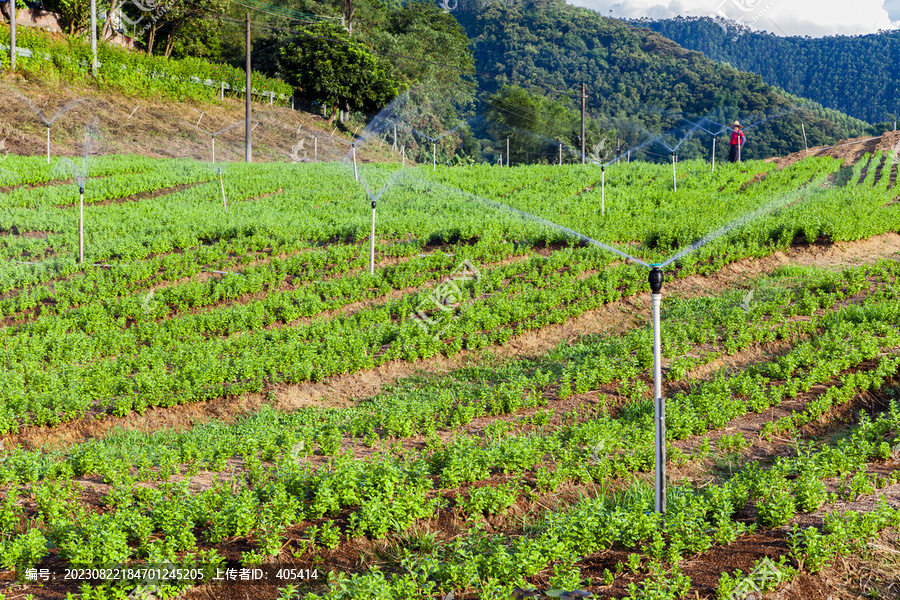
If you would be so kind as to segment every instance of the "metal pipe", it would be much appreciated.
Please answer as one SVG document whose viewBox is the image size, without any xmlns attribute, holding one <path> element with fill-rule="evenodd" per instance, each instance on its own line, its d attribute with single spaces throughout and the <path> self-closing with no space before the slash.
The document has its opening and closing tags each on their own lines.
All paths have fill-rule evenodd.
<svg viewBox="0 0 900 600">
<path fill-rule="evenodd" d="M 659 266 L 652 266 L 649 276 L 649 281 L 651 288 L 652 317 L 653 323 L 654 379 L 654 407 L 655 443 L 655 511 L 664 516 L 666 509 L 666 470 L 665 423 L 665 402 L 662 396 L 661 383 L 661 346 L 660 323 L 661 291 L 663 280 L 663 274 Z"/>
<path fill-rule="evenodd" d="M 50 126 L 48 123 L 47 128 L 47 163 L 49 166 L 50 162 Z"/>
<path fill-rule="evenodd" d="M 801 127 L 803 135 L 804 141 L 805 151 L 808 152 L 808 148 L 807 137 L 805 133 L 805 127 L 803 123 L 801 121 Z"/>
<path fill-rule="evenodd" d="M 252 92 L 251 69 L 251 31 L 250 12 L 247 10 L 246 19 L 246 50 L 245 79 L 246 77 L 245 87 L 245 161 L 249 163 L 252 162 L 251 111 L 251 96 Z"/>
<path fill-rule="evenodd" d="M 716 142 L 716 138 L 717 137 L 713 136 L 712 145 L 711 166 L 711 172 L 714 172 L 715 168 L 715 156 Z"/>
<path fill-rule="evenodd" d="M 376 207 L 376 201 L 372 200 L 371 204 L 372 208 L 372 221 L 370 241 L 370 274 L 374 275 L 375 253 L 375 229 Z"/>
<path fill-rule="evenodd" d="M 83 206 L 84 188 L 82 185 L 79 189 L 80 193 L 79 212 L 78 228 L 79 238 L 79 264 L 84 264 L 84 215 Z"/>
<path fill-rule="evenodd" d="M 92 54 L 91 72 L 93 77 L 97 78 L 97 71 L 98 67 L 97 60 L 97 33 L 96 0 L 91 0 L 90 5 L 90 38 Z"/>
<path fill-rule="evenodd" d="M 212 142 L 212 164 L 215 164 L 215 135 L 211 136 Z"/>
<path fill-rule="evenodd" d="M 601 168 L 601 216 L 605 216 L 605 164 Z"/>
<path fill-rule="evenodd" d="M 317 143 L 318 137 L 316 134 L 314 137 L 314 163 L 318 163 L 317 159 L 318 155 L 317 150 Z"/>
<path fill-rule="evenodd" d="M 356 153 L 356 147 L 355 143 L 353 144 L 352 145 L 353 165 L 354 171 L 354 178 L 355 176 L 356 181 L 359 181 L 357 168 Z"/>
<path fill-rule="evenodd" d="M 559 166 L 562 166 L 562 145 L 563 144 L 559 143 Z"/>
<path fill-rule="evenodd" d="M 10 52 L 11 70 L 15 72 L 16 64 L 16 54 L 17 50 L 16 39 L 16 18 L 17 16 L 14 4 L 10 13 Z"/>
<path fill-rule="evenodd" d="M 433 142 L 433 173 L 436 169 L 436 144 L 437 143 Z"/>
<path fill-rule="evenodd" d="M 677 186 L 676 163 L 676 153 L 672 150 L 671 157 L 672 155 L 673 178 L 673 192 L 677 192 Z"/>
</svg>

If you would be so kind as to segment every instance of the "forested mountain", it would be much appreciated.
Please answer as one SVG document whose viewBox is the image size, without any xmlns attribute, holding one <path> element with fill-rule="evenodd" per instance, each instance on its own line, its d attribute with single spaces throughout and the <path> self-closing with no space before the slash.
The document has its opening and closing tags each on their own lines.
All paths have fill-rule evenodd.
<svg viewBox="0 0 900 600">
<path fill-rule="evenodd" d="M 884 31 L 877 34 L 857 36 L 831 36 L 823 38 L 797 37 L 781 37 L 765 32 L 757 32 L 736 24 L 704 17 L 679 18 L 655 21 L 646 19 L 632 21 L 635 25 L 651 29 L 687 48 L 698 51 L 715 60 L 726 62 L 738 69 L 758 73 L 766 82 L 868 122 L 876 123 L 894 119 L 900 109 L 900 31 Z"/>
<path fill-rule="evenodd" d="M 747 157 L 771 156 L 795 151 L 803 147 L 800 121 L 805 123 L 810 144 L 828 143 L 841 138 L 872 133 L 874 129 L 860 121 L 822 112 L 812 103 L 799 106 L 781 91 L 765 83 L 759 75 L 741 72 L 684 48 L 657 33 L 557 0 L 529 0 L 480 3 L 468 10 L 463 6 L 455 14 L 472 41 L 481 92 L 488 95 L 507 85 L 516 85 L 536 94 L 548 95 L 574 109 L 577 105 L 581 81 L 588 84 L 587 112 L 633 146 L 648 138 L 647 130 L 656 134 L 678 128 L 662 140 L 673 147 L 691 127 L 682 117 L 695 122 L 702 117 L 710 118 L 702 125 L 712 131 L 736 118 L 749 123 L 769 119 L 748 131 Z M 695 133 L 678 151 L 684 157 L 707 155 L 711 136 Z M 644 147 L 657 154 L 668 155 L 666 147 L 654 142 Z"/>
</svg>

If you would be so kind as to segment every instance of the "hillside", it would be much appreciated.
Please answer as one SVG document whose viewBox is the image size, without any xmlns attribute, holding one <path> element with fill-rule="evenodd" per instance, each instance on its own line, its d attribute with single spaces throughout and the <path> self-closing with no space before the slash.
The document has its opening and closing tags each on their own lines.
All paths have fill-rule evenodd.
<svg viewBox="0 0 900 600">
<path fill-rule="evenodd" d="M 708 17 L 679 18 L 663 20 L 640 20 L 633 23 L 659 33 L 687 48 L 701 52 L 713 60 L 727 62 L 735 68 L 759 74 L 765 82 L 871 123 L 883 122 L 898 114 L 900 93 L 896 66 L 900 60 L 900 31 L 883 31 L 876 34 L 857 36 L 830 36 L 825 38 L 781 37 L 769 33 L 755 31 L 730 23 L 726 27 Z"/>
<path fill-rule="evenodd" d="M 800 120 L 806 124 L 807 136 L 816 136 L 815 144 L 824 144 L 848 137 L 874 134 L 873 127 L 854 119 L 817 116 L 806 107 L 797 108 L 793 99 L 763 81 L 759 75 L 741 72 L 687 49 L 658 34 L 617 20 L 605 18 L 593 11 L 567 5 L 563 0 L 539 0 L 520 2 L 496 2 L 478 10 L 461 10 L 457 16 L 473 43 L 482 94 L 491 94 L 507 83 L 576 103 L 581 81 L 588 84 L 587 112 L 603 120 L 632 146 L 647 136 L 644 129 L 656 134 L 687 125 L 680 119 L 706 116 L 721 124 L 736 118 L 750 122 L 780 115 L 755 129 L 745 156 L 755 158 L 785 154 L 803 148 Z M 678 152 L 685 158 L 707 155 L 709 139 L 693 136 Z M 656 145 L 654 152 L 668 154 L 662 146 Z"/>
<path fill-rule="evenodd" d="M 0 100 L 6 108 L 0 136 L 8 153 L 23 155 L 44 155 L 46 151 L 46 126 L 22 98 L 26 98 L 38 108 L 46 106 L 43 113 L 51 115 L 74 100 L 83 101 L 61 115 L 51 126 L 51 155 L 56 156 L 82 156 L 86 127 L 95 123 L 94 151 L 103 154 L 135 154 L 155 158 L 190 158 L 201 160 L 211 160 L 211 138 L 195 126 L 214 132 L 243 121 L 245 108 L 242 100 L 231 98 L 211 103 L 126 96 L 115 91 L 97 89 L 91 86 L 53 86 L 45 82 L 12 79 L 7 75 L 1 79 Z M 292 162 L 290 154 L 313 161 L 315 149 L 313 137 L 318 135 L 318 160 L 342 160 L 349 150 L 349 134 L 336 131 L 335 136 L 341 143 L 330 137 L 333 130 L 321 116 L 258 102 L 253 105 L 253 121 L 258 122 L 252 134 L 253 161 Z M 240 124 L 216 137 L 216 161 L 244 161 L 244 126 Z M 380 151 L 373 147 L 361 147 L 358 155 L 359 161 L 382 160 L 390 153 L 386 144 Z"/>
</svg>

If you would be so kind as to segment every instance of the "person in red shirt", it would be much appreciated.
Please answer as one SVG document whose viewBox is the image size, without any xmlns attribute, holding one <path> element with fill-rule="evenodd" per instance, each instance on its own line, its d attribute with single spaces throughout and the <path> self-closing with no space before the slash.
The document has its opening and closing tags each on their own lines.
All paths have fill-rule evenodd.
<svg viewBox="0 0 900 600">
<path fill-rule="evenodd" d="M 733 163 L 736 162 L 740 162 L 740 156 L 741 148 L 744 144 L 746 140 L 746 137 L 742 130 L 740 123 L 737 120 L 729 126 L 732 131 L 730 146 L 729 161 Z"/>
</svg>

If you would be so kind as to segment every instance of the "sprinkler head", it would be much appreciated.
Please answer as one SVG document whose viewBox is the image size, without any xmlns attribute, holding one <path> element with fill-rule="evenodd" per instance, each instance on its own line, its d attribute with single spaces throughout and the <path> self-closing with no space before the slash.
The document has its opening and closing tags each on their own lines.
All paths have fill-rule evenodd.
<svg viewBox="0 0 900 600">
<path fill-rule="evenodd" d="M 607 165 L 601 165 L 601 171 L 604 172 L 605 172 L 605 166 Z"/>
<path fill-rule="evenodd" d="M 648 279 L 651 289 L 652 294 L 659 294 L 664 280 L 663 273 L 659 266 L 652 266 Z"/>
<path fill-rule="evenodd" d="M 84 195 L 84 187 L 82 186 L 80 186 L 79 189 L 80 194 Z"/>
<path fill-rule="evenodd" d="M 373 211 L 376 207 L 377 202 L 374 200 L 372 200 L 371 204 Z"/>
</svg>

